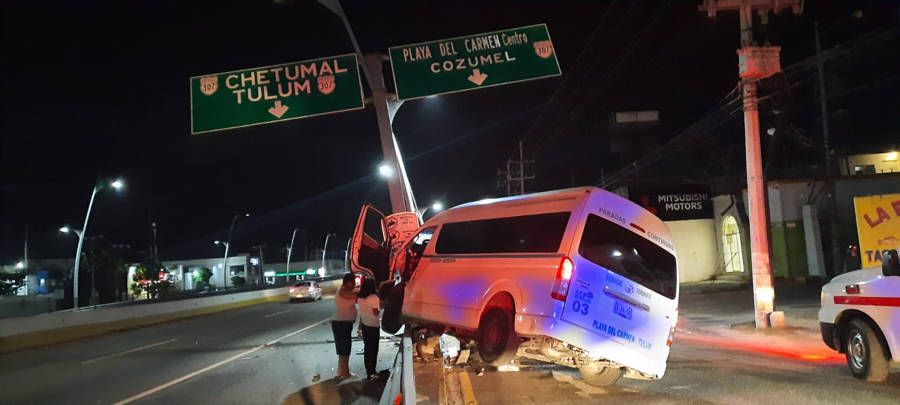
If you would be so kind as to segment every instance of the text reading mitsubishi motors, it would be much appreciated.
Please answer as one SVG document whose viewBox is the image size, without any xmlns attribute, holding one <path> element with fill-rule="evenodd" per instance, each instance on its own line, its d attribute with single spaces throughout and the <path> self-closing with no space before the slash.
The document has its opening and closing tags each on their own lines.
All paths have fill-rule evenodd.
<svg viewBox="0 0 900 405">
<path fill-rule="evenodd" d="M 389 233 L 386 226 L 399 222 L 396 214 L 386 218 L 369 205 L 363 208 L 355 233 L 351 253 L 353 270 L 373 278 L 382 285 L 386 304 L 383 327 L 391 333 L 403 322 L 421 332 L 447 333 L 475 341 L 480 359 L 493 364 L 504 363 L 516 355 L 578 368 L 587 382 L 597 385 L 613 385 L 619 378 L 658 379 L 664 375 L 677 317 L 678 299 L 678 271 L 674 244 L 667 226 L 647 210 L 615 194 L 596 188 L 579 188 L 482 201 L 456 206 L 430 219 L 404 239 L 405 243 L 391 254 Z"/>
</svg>

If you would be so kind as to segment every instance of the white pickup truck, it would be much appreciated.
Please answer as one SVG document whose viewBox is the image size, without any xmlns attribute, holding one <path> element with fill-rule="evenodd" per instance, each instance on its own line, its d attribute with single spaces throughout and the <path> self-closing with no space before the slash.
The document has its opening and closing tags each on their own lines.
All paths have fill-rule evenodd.
<svg viewBox="0 0 900 405">
<path fill-rule="evenodd" d="M 822 288 L 819 318 L 822 337 L 825 343 L 834 350 L 845 353 L 847 364 L 853 376 L 869 381 L 880 382 L 886 379 L 892 365 L 900 365 L 900 261 L 896 250 L 885 251 L 882 269 L 873 268 L 854 271 L 837 276 Z"/>
</svg>

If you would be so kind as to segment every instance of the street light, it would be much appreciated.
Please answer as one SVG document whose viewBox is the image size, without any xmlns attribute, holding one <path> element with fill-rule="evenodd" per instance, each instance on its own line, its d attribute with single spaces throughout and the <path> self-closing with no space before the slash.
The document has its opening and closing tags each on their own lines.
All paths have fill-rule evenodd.
<svg viewBox="0 0 900 405">
<path fill-rule="evenodd" d="M 385 163 L 384 163 L 378 166 L 378 172 L 381 177 L 384 178 L 388 179 L 393 177 L 394 173 L 394 172 L 393 168 L 389 165 Z"/>
<path fill-rule="evenodd" d="M 250 215 L 248 212 L 243 214 L 238 214 L 233 216 L 229 230 L 228 238 L 227 242 L 222 242 L 225 247 L 225 251 L 223 259 L 223 287 L 227 289 L 227 270 L 228 268 L 227 261 L 229 249 L 235 225 L 238 219 L 242 217 L 249 217 Z M 221 242 L 217 241 L 215 242 L 218 244 Z"/>
<path fill-rule="evenodd" d="M 80 234 L 76 232 L 78 236 L 78 243 L 75 257 L 73 289 L 73 295 L 74 309 L 79 309 L 79 273 L 80 259 L 83 246 L 84 238 L 88 228 L 89 220 L 96 194 L 101 190 L 107 187 L 111 187 L 117 190 L 124 188 L 124 181 L 119 178 L 108 180 L 100 180 L 94 185 L 85 218 L 83 227 Z M 69 229 L 67 226 L 59 229 L 62 233 L 63 228 Z"/>
<path fill-rule="evenodd" d="M 337 236 L 333 233 L 328 233 L 326 236 L 323 249 L 322 260 L 322 264 L 321 268 L 326 270 L 326 266 L 325 264 L 328 242 L 331 236 Z"/>
<path fill-rule="evenodd" d="M 19 261 L 15 264 L 15 268 L 18 269 L 24 269 L 25 267 L 24 263 L 23 261 Z"/>
<path fill-rule="evenodd" d="M 444 209 L 443 203 L 439 202 L 435 202 L 430 206 L 426 207 L 419 212 L 420 219 L 424 219 L 425 214 L 429 211 L 427 210 L 432 210 L 432 212 L 436 212 L 440 211 Z"/>
<path fill-rule="evenodd" d="M 287 249 L 287 257 L 285 274 L 285 278 L 287 281 L 288 274 L 290 271 L 290 264 L 292 253 L 294 241 L 298 230 L 298 228 L 294 228 L 292 232 L 290 243 Z"/>
</svg>

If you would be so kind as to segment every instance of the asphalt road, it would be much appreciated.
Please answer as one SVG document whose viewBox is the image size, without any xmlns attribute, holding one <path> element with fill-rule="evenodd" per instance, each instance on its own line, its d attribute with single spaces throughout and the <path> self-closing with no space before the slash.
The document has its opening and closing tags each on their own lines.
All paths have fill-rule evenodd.
<svg viewBox="0 0 900 405">
<path fill-rule="evenodd" d="M 369 383 L 357 378 L 340 382 L 333 379 L 336 360 L 329 319 L 333 309 L 333 301 L 327 298 L 318 302 L 290 304 L 286 302 L 262 304 L 236 310 L 0 356 L 0 403 L 35 404 L 216 403 L 268 404 L 289 403 L 376 403 L 384 381 Z M 379 360 L 379 370 L 389 369 L 397 349 L 393 342 L 382 340 Z M 360 376 L 365 376 L 362 356 L 354 354 L 351 359 L 351 371 Z M 354 353 L 363 346 L 360 341 L 354 341 Z"/>
<path fill-rule="evenodd" d="M 664 378 L 658 381 L 620 380 L 616 386 L 604 388 L 590 386 L 581 380 L 576 370 L 520 359 L 519 371 L 502 371 L 472 363 L 462 367 L 444 368 L 439 360 L 415 364 L 420 403 L 511 404 L 633 403 L 648 404 L 900 404 L 900 370 L 895 369 L 887 382 L 879 384 L 862 382 L 852 377 L 847 370 L 842 355 L 826 348 L 815 330 L 801 329 L 762 332 L 724 327 L 716 323 L 752 320 L 752 293 L 747 290 L 683 296 L 679 327 Z M 818 308 L 816 288 L 785 294 L 782 307 L 801 315 Z"/>
</svg>

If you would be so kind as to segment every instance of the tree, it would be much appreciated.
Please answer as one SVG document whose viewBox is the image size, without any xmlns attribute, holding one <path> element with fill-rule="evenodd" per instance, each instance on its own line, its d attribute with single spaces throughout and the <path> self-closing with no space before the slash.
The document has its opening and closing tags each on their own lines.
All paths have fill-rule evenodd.
<svg viewBox="0 0 900 405">
<path fill-rule="evenodd" d="M 243 287 L 246 283 L 246 281 L 245 277 L 239 276 L 234 276 L 232 277 L 231 278 L 232 282 L 235 287 Z"/>
<path fill-rule="evenodd" d="M 135 283 L 132 287 L 132 291 L 136 296 L 142 292 L 146 292 L 148 298 L 157 298 L 161 295 L 165 295 L 173 284 L 168 279 L 168 270 L 156 264 L 154 265 L 142 265 L 138 266 L 133 275 L 133 280 Z"/>
<path fill-rule="evenodd" d="M 25 284 L 25 273 L 21 272 L 22 273 L 0 273 L 0 296 L 14 295 L 18 289 Z"/>
<path fill-rule="evenodd" d="M 209 268 L 203 267 L 193 272 L 193 279 L 197 290 L 201 290 L 209 286 L 209 281 L 212 276 L 212 272 Z"/>
</svg>

